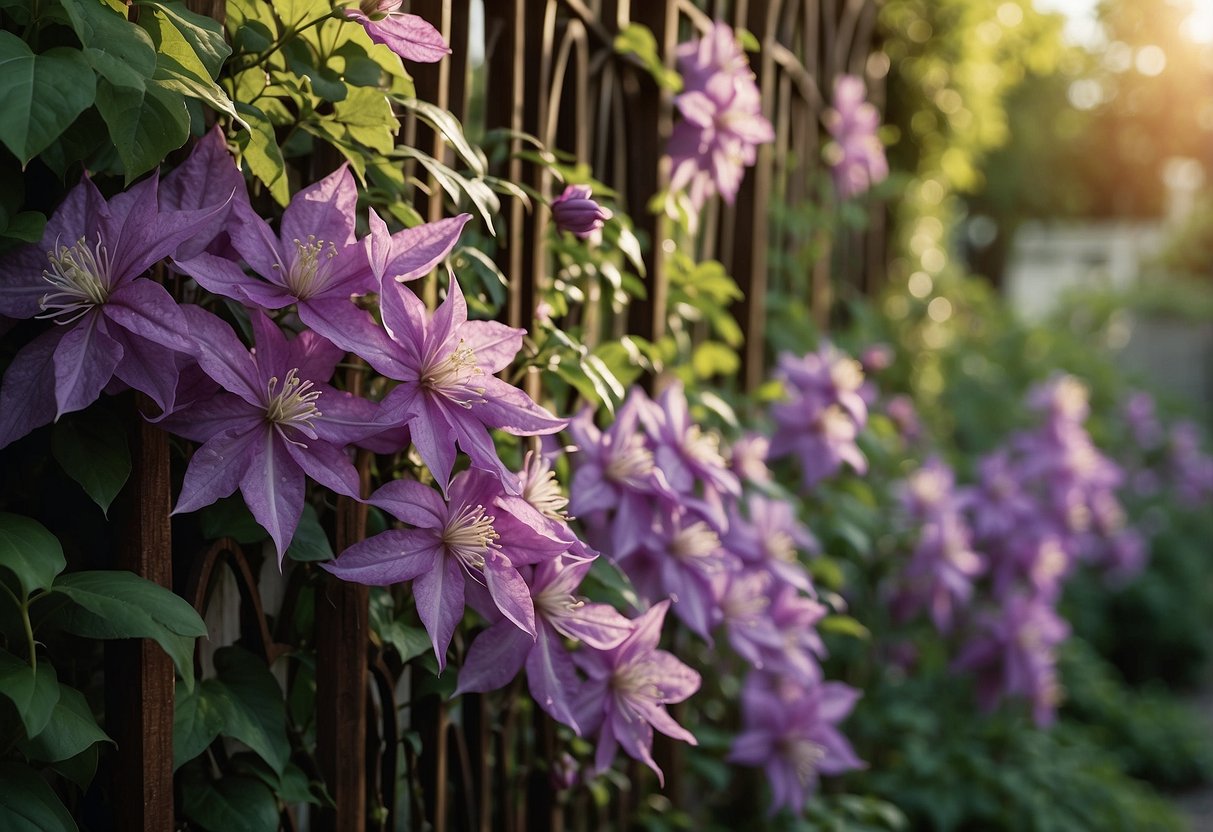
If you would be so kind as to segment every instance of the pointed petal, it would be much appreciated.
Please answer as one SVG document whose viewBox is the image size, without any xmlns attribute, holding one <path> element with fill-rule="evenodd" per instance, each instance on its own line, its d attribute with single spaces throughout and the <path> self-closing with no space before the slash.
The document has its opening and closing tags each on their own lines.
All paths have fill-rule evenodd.
<svg viewBox="0 0 1213 832">
<path fill-rule="evenodd" d="M 386 586 L 414 579 L 437 568 L 443 552 L 434 535 L 421 531 L 391 529 L 355 544 L 343 551 L 336 560 L 319 565 L 342 580 L 373 586 Z"/>
<path fill-rule="evenodd" d="M 298 369 L 300 377 L 310 380 L 318 384 L 325 383 L 332 379 L 335 371 L 347 352 L 316 332 L 309 330 L 304 330 L 285 342 L 284 367 Z"/>
<path fill-rule="evenodd" d="M 462 214 L 456 217 L 444 219 L 396 232 L 390 238 L 390 246 L 376 275 L 382 280 L 390 279 L 400 282 L 410 281 L 424 276 L 434 269 L 453 249 L 465 224 L 471 219 L 471 214 Z"/>
<path fill-rule="evenodd" d="M 440 672 L 445 668 L 447 651 L 455 629 L 464 612 L 464 575 L 456 557 L 443 556 L 433 569 L 419 576 L 413 584 L 413 592 L 419 616 L 431 638 Z"/>
<path fill-rule="evenodd" d="M 136 333 L 121 327 L 108 328 L 109 334 L 122 346 L 123 356 L 115 370 L 116 377 L 131 387 L 148 395 L 160 408 L 162 413 L 172 412 L 180 373 L 181 354 L 167 350 L 162 346 L 146 339 Z"/>
<path fill-rule="evenodd" d="M 580 684 L 571 658 L 555 632 L 549 627 L 540 625 L 537 640 L 530 651 L 526 663 L 528 687 L 537 704 L 554 719 L 570 727 L 577 733 L 581 733 L 573 711 L 573 704 Z"/>
<path fill-rule="evenodd" d="M 399 520 L 419 528 L 434 529 L 442 529 L 447 522 L 448 508 L 435 490 L 414 480 L 393 480 L 383 485 L 371 495 L 367 502 L 384 510 Z"/>
<path fill-rule="evenodd" d="M 282 218 L 280 237 L 282 241 L 305 240 L 310 236 L 332 243 L 341 248 L 353 242 L 355 235 L 355 220 L 357 208 L 357 187 L 347 164 L 343 164 L 335 171 L 319 181 L 298 192 L 287 207 Z"/>
<path fill-rule="evenodd" d="M 292 442 L 284 442 L 285 449 L 301 470 L 318 483 L 338 494 L 344 495 L 356 500 L 362 500 L 360 480 L 358 472 L 346 454 L 325 441 L 308 439 L 306 447 Z"/>
<path fill-rule="evenodd" d="M 423 392 L 417 396 L 414 405 L 415 417 L 408 422 L 414 445 L 425 464 L 445 494 L 448 487 L 456 453 L 456 432 L 444 410 Z"/>
<path fill-rule="evenodd" d="M 230 393 L 237 395 L 255 407 L 262 407 L 260 382 L 253 359 L 234 331 L 226 322 L 200 307 L 188 305 L 181 308 L 188 330 L 189 336 L 194 345 L 192 353 L 205 373 Z"/>
<path fill-rule="evenodd" d="M 42 277 L 49 264 L 45 249 L 55 244 L 53 239 L 48 243 L 24 246 L 0 256 L 0 274 L 3 278 L 0 282 L 0 314 L 19 319 L 35 318 L 42 310 L 40 299 L 49 292 L 50 284 Z"/>
<path fill-rule="evenodd" d="M 447 414 L 447 418 L 460 447 L 468 456 L 473 467 L 493 475 L 507 492 L 514 495 L 521 494 L 521 485 L 517 475 L 504 465 L 497 454 L 496 447 L 484 425 L 474 418 L 469 418 L 458 408 L 448 412 L 444 404 L 438 403 L 437 407 Z M 413 442 L 417 444 L 416 433 Z"/>
<path fill-rule="evenodd" d="M 286 289 L 279 285 L 246 273 L 239 264 L 225 258 L 202 252 L 189 259 L 176 262 L 176 268 L 193 278 L 197 283 L 210 292 L 235 300 L 243 304 L 266 309 L 280 309 L 296 301 Z"/>
<path fill-rule="evenodd" d="M 322 394 L 318 402 L 322 414 L 313 421 L 314 429 L 320 438 L 339 447 L 357 443 L 384 432 L 385 426 L 379 421 L 380 409 L 378 405 L 366 399 L 325 386 L 320 386 Z"/>
<path fill-rule="evenodd" d="M 633 660 L 636 656 L 653 652 L 658 644 L 665 616 L 670 604 L 668 599 L 656 603 L 647 611 L 634 621 L 635 630 L 621 646 L 618 655 L 620 664 Z"/>
<path fill-rule="evenodd" d="M 56 418 L 66 413 L 82 409 L 96 401 L 104 388 L 113 377 L 114 371 L 123 355 L 122 347 L 107 334 L 102 314 L 94 309 L 88 313 L 66 333 L 57 346 L 54 357 L 56 404 Z"/>
<path fill-rule="evenodd" d="M 191 512 L 211 504 L 234 493 L 248 469 L 253 445 L 256 440 L 263 439 L 267 431 L 253 428 L 241 432 L 230 430 L 215 436 L 197 449 L 191 458 L 184 478 L 182 490 L 172 514 Z"/>
<path fill-rule="evenodd" d="M 649 723 L 638 714 L 633 713 L 626 716 L 616 708 L 608 716 L 607 724 L 611 732 L 628 755 L 644 763 L 656 773 L 660 785 L 664 787 L 664 775 L 652 756 L 653 731 Z"/>
<path fill-rule="evenodd" d="M 556 624 L 564 634 L 599 650 L 609 650 L 623 642 L 633 632 L 633 622 L 607 604 L 588 603 L 561 619 Z"/>
<path fill-rule="evenodd" d="M 227 200 L 247 202 L 248 198 L 244 177 L 227 147 L 222 128 L 216 125 L 196 144 L 189 157 L 162 180 L 159 189 L 159 201 L 162 210 L 200 210 L 223 204 Z M 223 229 L 230 211 L 230 204 L 196 231 L 192 237 L 178 246 L 172 257 L 185 259 L 200 253 Z"/>
<path fill-rule="evenodd" d="M 526 393 L 491 375 L 483 378 L 485 402 L 474 405 L 473 411 L 484 423 L 516 435 L 534 435 L 555 433 L 565 427 L 568 420 L 556 417 L 532 401 Z"/>
<path fill-rule="evenodd" d="M 368 312 L 359 308 L 348 300 L 336 300 L 321 298 L 314 298 L 299 303 L 297 308 L 300 319 L 307 325 L 333 344 L 364 359 L 378 372 L 390 378 L 400 379 L 408 377 L 401 374 L 400 364 L 401 360 L 400 349 Z"/>
<path fill-rule="evenodd" d="M 457 280 L 451 273 L 446 297 L 435 310 L 426 329 L 425 350 L 426 354 L 434 354 L 439 346 L 447 343 L 449 339 L 458 337 L 462 328 L 467 322 L 467 307 L 465 298 Z"/>
<path fill-rule="evenodd" d="M 56 402 L 52 380 L 54 376 L 54 354 L 66 331 L 64 327 L 52 327 L 22 347 L 6 370 L 0 389 L 0 449 L 5 447 L 38 427 L 51 423 L 56 417 Z"/>
<path fill-rule="evenodd" d="M 362 23 L 372 41 L 386 45 L 391 51 L 404 59 L 422 63 L 436 63 L 451 52 L 439 31 L 425 20 L 417 15 L 395 12 L 380 20 L 372 20 L 364 15 L 356 14 L 356 10 L 347 10 L 346 14 Z"/>
<path fill-rule="evenodd" d="M 534 645 L 534 639 L 510 621 L 503 619 L 481 633 L 472 643 L 458 677 L 458 686 L 453 696 L 471 692 L 485 692 L 498 689 L 511 682 L 521 669 Z"/>
<path fill-rule="evenodd" d="M 407 286 L 385 277 L 381 282 L 379 296 L 381 313 L 384 327 L 391 339 L 399 345 L 398 351 L 416 356 L 412 363 L 419 368 L 422 350 L 426 337 L 428 315 L 425 305 Z"/>
<path fill-rule="evenodd" d="M 180 307 L 164 287 L 150 280 L 138 279 L 116 289 L 101 308 L 110 321 L 164 347 L 184 353 L 192 353 L 194 345 L 187 335 L 188 326 Z"/>
<path fill-rule="evenodd" d="M 529 588 L 517 570 L 511 565 L 506 557 L 497 552 L 488 552 L 484 568 L 487 587 L 497 607 L 508 619 L 534 639 L 536 634 L 535 629 L 535 614 Z"/>
<path fill-rule="evenodd" d="M 637 708 L 646 720 L 656 729 L 667 736 L 686 742 L 691 745 L 698 745 L 697 741 L 693 734 L 675 721 L 664 707 L 648 700 L 642 700 L 636 703 Z"/>
<path fill-rule="evenodd" d="M 477 364 L 486 374 L 495 374 L 506 368 L 514 359 L 521 349 L 525 330 L 509 327 L 494 321 L 469 321 L 459 329 L 459 336 L 474 353 Z"/>
<path fill-rule="evenodd" d="M 243 431 L 256 424 L 264 423 L 264 409 L 250 404 L 242 398 L 233 394 L 220 391 L 212 395 L 191 403 L 158 422 L 161 427 L 178 436 L 197 442 L 204 442 L 225 431 L 234 430 Z"/>
<path fill-rule="evenodd" d="M 275 431 L 266 431 L 253 446 L 248 469 L 240 484 L 240 489 L 253 516 L 266 530 L 274 542 L 280 564 L 297 526 L 302 512 L 305 486 L 304 474 L 285 449 L 285 444 Z"/>
</svg>

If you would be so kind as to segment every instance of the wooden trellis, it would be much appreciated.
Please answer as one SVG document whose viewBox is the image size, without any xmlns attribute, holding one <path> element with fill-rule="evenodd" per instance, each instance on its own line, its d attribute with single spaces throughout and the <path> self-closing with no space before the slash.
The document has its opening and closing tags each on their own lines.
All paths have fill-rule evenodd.
<svg viewBox="0 0 1213 832">
<path fill-rule="evenodd" d="M 647 240 L 647 297 L 629 306 L 628 331 L 652 339 L 662 333 L 666 318 L 666 279 L 659 254 L 670 235 L 666 218 L 649 211 L 648 201 L 669 179 L 668 161 L 661 154 L 674 122 L 673 100 L 636 61 L 615 52 L 615 37 L 631 22 L 651 29 L 668 66 L 674 67 L 674 47 L 717 19 L 747 28 L 762 47 L 750 57 L 777 140 L 761 149 L 733 207 L 713 203 L 705 210 L 700 254 L 721 259 L 746 294 L 735 311 L 747 339 L 742 364 L 743 383 L 752 388 L 762 377 L 769 247 L 799 245 L 796 228 L 775 240 L 768 207 L 773 198 L 793 202 L 810 198 L 809 177 L 819 167 L 822 97 L 839 73 L 865 74 L 877 101 L 884 81 L 868 72 L 875 17 L 875 0 L 484 0 L 481 44 L 471 44 L 473 0 L 413 0 L 410 8 L 442 29 L 454 53 L 436 65 L 410 65 L 420 97 L 467 119 L 470 73 L 483 73 L 486 127 L 526 133 L 591 163 L 595 177 L 611 185 Z M 335 809 L 311 812 L 310 829 L 345 831 L 381 828 L 367 821 L 372 809 L 384 809 L 383 829 L 395 826 L 398 742 L 403 725 L 420 732 L 422 752 L 408 758 L 423 792 L 410 804 L 414 829 L 425 819 L 437 829 L 540 829 L 624 824 L 632 797 L 624 796 L 608 818 L 586 804 L 566 813 L 541 770 L 519 764 L 515 750 L 522 737 L 531 739 L 531 753 L 551 758 L 555 752 L 553 725 L 544 716 L 524 722 L 517 712 L 498 713 L 484 696 L 463 697 L 457 715 L 434 695 L 399 713 L 395 695 L 410 668 L 396 666 L 370 643 L 366 588 L 326 579 L 316 603 L 317 697 L 318 770 L 335 802 Z M 221 570 L 231 568 L 241 599 L 240 629 L 271 664 L 283 649 L 268 619 L 281 623 L 299 589 L 289 578 L 281 607 L 267 611 L 247 560 L 232 541 L 220 541 L 201 558 L 181 551 L 175 563 L 168 528 L 170 496 L 167 440 L 156 428 L 140 423 L 133 436 L 134 462 L 120 566 L 179 590 L 205 613 Z M 113 646 L 107 662 L 107 728 L 119 745 L 111 780 L 116 829 L 173 829 L 172 747 L 173 667 L 153 642 Z M 502 209 L 509 236 L 501 245 L 499 265 L 510 280 L 504 319 L 513 326 L 530 326 L 539 284 L 548 275 L 547 208 L 508 200 Z M 849 269 L 869 290 L 882 279 L 883 245 L 879 215 L 870 234 L 842 240 Z M 551 197 L 555 186 L 545 170 L 514 155 L 499 174 Z M 366 535 L 366 506 L 341 499 L 335 541 L 342 547 Z M 404 138 L 439 159 L 449 156 L 440 139 L 420 124 L 405 122 Z M 805 302 L 824 315 L 830 297 L 828 264 L 820 264 Z M 430 221 L 443 215 L 440 188 L 418 207 Z M 222 20 L 223 0 L 191 0 L 191 8 Z M 483 66 L 470 67 L 471 54 L 484 54 Z M 295 828 L 296 819 L 286 814 L 283 828 Z M 370 460 L 358 460 L 365 479 Z"/>
</svg>

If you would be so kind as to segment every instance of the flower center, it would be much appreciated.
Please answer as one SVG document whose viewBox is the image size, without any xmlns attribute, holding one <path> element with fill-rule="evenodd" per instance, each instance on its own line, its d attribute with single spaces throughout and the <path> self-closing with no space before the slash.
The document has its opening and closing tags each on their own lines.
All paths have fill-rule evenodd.
<svg viewBox="0 0 1213 832">
<path fill-rule="evenodd" d="M 558 619 L 567 616 L 585 605 L 585 601 L 580 599 L 568 592 L 554 591 L 550 587 L 532 597 L 535 610 L 548 619 Z"/>
<path fill-rule="evenodd" d="M 826 438 L 838 441 L 845 441 L 854 438 L 855 430 L 850 418 L 842 408 L 837 405 L 831 405 L 822 413 L 817 422 L 817 426 L 822 435 Z"/>
<path fill-rule="evenodd" d="M 785 562 L 795 562 L 797 550 L 794 540 L 790 534 L 784 531 L 774 531 L 764 538 L 763 543 L 765 551 L 770 559 Z"/>
<path fill-rule="evenodd" d="M 670 554 L 680 560 L 691 560 L 710 556 L 720 548 L 719 536 L 703 521 L 698 521 L 679 529 L 673 536 L 669 545 Z"/>
<path fill-rule="evenodd" d="M 528 474 L 523 489 L 522 498 L 543 515 L 553 520 L 562 521 L 569 519 L 565 510 L 569 501 L 562 493 L 554 471 L 551 470 L 546 461 L 540 461 L 536 466 L 536 470 Z"/>
<path fill-rule="evenodd" d="M 650 675 L 644 671 L 643 667 L 636 664 L 629 664 L 615 669 L 610 680 L 610 687 L 619 696 L 626 700 L 633 700 L 644 698 L 656 700 L 661 698 L 661 691 Z"/>
<path fill-rule="evenodd" d="M 781 743 L 781 750 L 784 757 L 790 764 L 796 773 L 798 779 L 803 786 L 807 786 L 813 782 L 820 765 L 824 760 L 826 755 L 826 749 L 821 745 L 806 739 L 799 738 L 786 740 Z"/>
<path fill-rule="evenodd" d="M 716 433 L 702 431 L 699 425 L 691 425 L 687 431 L 683 443 L 683 448 L 688 456 L 702 463 L 721 467 L 725 467 L 725 462 L 719 450 L 720 444 L 720 438 Z"/>
<path fill-rule="evenodd" d="M 494 516 L 485 514 L 484 505 L 475 506 L 465 506 L 449 520 L 442 532 L 441 540 L 448 553 L 456 557 L 468 568 L 483 569 L 489 549 L 499 548 L 495 541 L 500 537 L 493 527 Z"/>
<path fill-rule="evenodd" d="M 840 391 L 853 391 L 858 389 L 862 386 L 864 378 L 862 366 L 857 360 L 848 358 L 835 361 L 830 369 L 830 377 L 835 388 Z"/>
<path fill-rule="evenodd" d="M 633 434 L 624 441 L 605 468 L 604 475 L 609 481 L 635 488 L 641 487 L 645 478 L 652 473 L 654 462 L 652 454 L 645 445 L 643 435 Z"/>
<path fill-rule="evenodd" d="M 318 238 L 314 235 L 309 235 L 305 242 L 295 238 L 293 242 L 297 249 L 295 258 L 287 271 L 285 279 L 288 288 L 297 299 L 304 300 L 324 289 L 328 282 L 331 261 L 337 256 L 336 244 Z M 281 268 L 275 264 L 276 269 Z"/>
<path fill-rule="evenodd" d="M 460 339 L 458 346 L 451 353 L 440 359 L 436 357 L 426 367 L 421 374 L 420 383 L 431 391 L 442 395 L 454 403 L 469 409 L 476 403 L 483 400 L 485 386 L 477 386 L 472 383 L 476 378 L 484 375 L 483 370 L 478 366 L 474 352 L 470 347 L 466 346 L 464 339 Z"/>
<path fill-rule="evenodd" d="M 295 427 L 312 439 L 317 439 L 312 421 L 322 415 L 315 403 L 321 395 L 322 391 L 313 389 L 314 385 L 312 381 L 299 379 L 297 367 L 287 372 L 281 383 L 278 377 L 273 377 L 269 380 L 265 405 L 267 420 L 277 425 Z"/>
<path fill-rule="evenodd" d="M 95 306 L 105 303 L 111 288 L 111 264 L 107 250 L 99 237 L 95 246 L 90 247 L 83 236 L 71 247 L 56 244 L 57 248 L 47 252 L 49 268 L 43 271 L 43 277 L 53 289 L 39 300 L 44 314 L 37 317 L 55 319 L 58 324 L 69 324 L 78 319 Z"/>
</svg>

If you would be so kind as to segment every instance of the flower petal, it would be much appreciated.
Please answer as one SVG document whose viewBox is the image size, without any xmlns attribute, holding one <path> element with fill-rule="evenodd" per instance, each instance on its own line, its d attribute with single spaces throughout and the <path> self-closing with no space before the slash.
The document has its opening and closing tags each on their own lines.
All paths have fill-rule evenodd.
<svg viewBox="0 0 1213 832">
<path fill-rule="evenodd" d="M 498 689 L 512 681 L 523 666 L 534 645 L 534 639 L 511 622 L 503 619 L 487 629 L 477 636 L 469 648 L 464 664 L 459 670 L 458 683 L 454 696 L 472 692 L 485 692 Z"/>
<path fill-rule="evenodd" d="M 536 635 L 534 608 L 529 587 L 518 572 L 504 555 L 491 551 L 487 554 L 483 572 L 486 580 L 486 584 L 496 606 L 508 619 L 534 639 Z"/>
<path fill-rule="evenodd" d="M 446 666 L 446 653 L 456 627 L 464 614 L 464 574 L 457 558 L 444 555 L 432 570 L 425 572 L 414 581 L 413 592 L 419 616 L 431 638 L 440 673 Z"/>
<path fill-rule="evenodd" d="M 558 636 L 551 627 L 540 625 L 537 640 L 530 651 L 526 661 L 528 687 L 537 704 L 554 719 L 570 727 L 577 733 L 581 733 L 572 708 L 580 685 L 572 660 Z"/>
<path fill-rule="evenodd" d="M 188 336 L 188 326 L 180 307 L 164 287 L 150 280 L 138 279 L 117 288 L 101 308 L 110 321 L 164 347 L 186 353 L 193 353 L 194 344 Z"/>
<path fill-rule="evenodd" d="M 169 413 L 173 410 L 180 373 L 179 367 L 182 361 L 191 361 L 180 353 L 174 353 L 132 331 L 119 327 L 107 328 L 109 333 L 123 348 L 123 356 L 115 370 L 115 376 L 127 385 L 148 395 L 160 407 L 161 413 Z"/>
<path fill-rule="evenodd" d="M 248 274 L 239 264 L 225 258 L 202 252 L 189 259 L 175 262 L 178 269 L 191 277 L 201 286 L 211 292 L 243 303 L 265 309 L 283 309 L 296 301 L 284 287 Z"/>
<path fill-rule="evenodd" d="M 368 312 L 359 308 L 348 300 L 336 300 L 324 298 L 314 298 L 300 303 L 297 308 L 300 319 L 309 327 L 342 350 L 353 353 L 367 361 L 376 371 L 390 378 L 400 379 L 409 378 L 408 374 L 401 371 L 401 350 Z"/>
<path fill-rule="evenodd" d="M 345 453 L 323 440 L 309 440 L 305 447 L 293 442 L 285 442 L 285 449 L 298 466 L 311 478 L 328 489 L 356 500 L 362 500 L 360 479 L 358 472 Z"/>
<path fill-rule="evenodd" d="M 555 433 L 565 427 L 569 420 L 556 417 L 533 401 L 525 392 L 508 384 L 493 376 L 485 376 L 481 382 L 485 388 L 483 403 L 477 403 L 472 411 L 486 424 L 516 435 L 535 435 Z"/>
<path fill-rule="evenodd" d="M 333 243 L 339 248 L 352 244 L 355 238 L 355 220 L 357 208 L 357 188 L 347 163 L 343 163 L 336 171 L 295 194 L 282 217 L 280 239 L 287 242 L 295 240 L 307 240 L 311 235 L 328 243 Z"/>
<path fill-rule="evenodd" d="M 372 233 L 366 243 L 372 270 L 379 281 L 394 280 L 401 283 L 423 277 L 435 268 L 450 252 L 458 241 L 461 231 L 472 215 L 466 214 L 404 229 L 387 237 L 387 226 L 371 211 Z"/>
<path fill-rule="evenodd" d="M 341 553 L 336 560 L 320 564 L 325 570 L 346 581 L 375 586 L 387 586 L 416 578 L 439 567 L 442 550 L 433 534 L 419 531 L 391 529 L 354 544 Z"/>
<path fill-rule="evenodd" d="M 243 430 L 229 430 L 215 436 L 198 448 L 192 456 L 184 478 L 182 490 L 172 514 L 191 512 L 211 504 L 234 493 L 248 469 L 253 443 L 259 439 L 263 439 L 267 431 L 254 428 Z"/>
<path fill-rule="evenodd" d="M 230 326 L 223 320 L 199 307 L 187 305 L 181 309 L 187 325 L 190 338 L 194 345 L 192 352 L 204 372 L 230 393 L 237 395 L 254 407 L 262 407 L 261 386 L 253 359 Z"/>
<path fill-rule="evenodd" d="M 54 353 L 66 332 L 64 327 L 52 327 L 22 347 L 7 368 L 0 386 L 0 448 L 3 448 L 37 428 L 52 422 L 56 416 L 56 402 L 52 380 L 54 373 Z"/>
<path fill-rule="evenodd" d="M 496 321 L 468 321 L 459 331 L 458 335 L 474 353 L 477 365 L 487 374 L 495 374 L 506 368 L 514 359 L 521 349 L 525 330 L 509 327 Z"/>
<path fill-rule="evenodd" d="M 267 431 L 258 442 L 253 444 L 249 467 L 240 484 L 240 489 L 254 518 L 266 529 L 275 545 L 280 566 L 286 550 L 292 539 L 302 513 L 305 485 L 303 473 L 286 450 L 285 444 L 276 431 Z"/>
<path fill-rule="evenodd" d="M 99 311 L 93 310 L 88 313 L 63 336 L 54 353 L 56 412 L 56 419 L 66 413 L 83 409 L 97 400 L 103 389 L 113 377 L 114 371 L 123 355 L 123 348 L 105 332 L 104 319 Z"/>
<path fill-rule="evenodd" d="M 451 52 L 440 32 L 429 23 L 417 15 L 394 12 L 379 20 L 373 20 L 363 15 L 352 14 L 347 10 L 347 15 L 361 22 L 372 41 L 385 45 L 393 52 L 404 59 L 422 63 L 436 63 Z"/>
<path fill-rule="evenodd" d="M 384 484 L 371 495 L 367 502 L 386 511 L 397 519 L 416 527 L 430 529 L 442 529 L 447 522 L 448 508 L 441 498 L 433 489 L 414 480 L 397 479 Z"/>
</svg>

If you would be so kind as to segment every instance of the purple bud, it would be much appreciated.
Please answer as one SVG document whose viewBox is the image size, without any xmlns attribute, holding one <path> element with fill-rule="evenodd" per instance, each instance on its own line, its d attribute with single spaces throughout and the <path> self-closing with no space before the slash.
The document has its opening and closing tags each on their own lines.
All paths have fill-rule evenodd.
<svg viewBox="0 0 1213 832">
<path fill-rule="evenodd" d="M 589 237 L 591 233 L 603 227 L 604 222 L 613 216 L 612 212 L 600 205 L 591 198 L 591 188 L 583 185 L 569 185 L 561 195 L 551 203 L 553 218 L 560 231 L 568 231 L 583 239 Z"/>
</svg>

